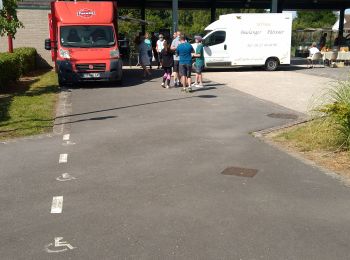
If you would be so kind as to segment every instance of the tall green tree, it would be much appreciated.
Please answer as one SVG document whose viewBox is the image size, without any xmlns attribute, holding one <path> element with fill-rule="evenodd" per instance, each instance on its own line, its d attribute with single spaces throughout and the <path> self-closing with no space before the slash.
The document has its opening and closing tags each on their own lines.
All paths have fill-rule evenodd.
<svg viewBox="0 0 350 260">
<path fill-rule="evenodd" d="M 298 11 L 297 13 L 297 17 L 298 18 L 294 19 L 293 25 L 293 29 L 317 28 L 329 28 L 333 26 L 337 19 L 336 15 L 331 11 Z"/>
</svg>

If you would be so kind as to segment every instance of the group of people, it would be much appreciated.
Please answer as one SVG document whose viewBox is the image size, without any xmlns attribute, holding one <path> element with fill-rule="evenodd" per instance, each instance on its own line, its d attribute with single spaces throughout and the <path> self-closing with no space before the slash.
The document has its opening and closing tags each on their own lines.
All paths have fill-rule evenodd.
<svg viewBox="0 0 350 260">
<path fill-rule="evenodd" d="M 145 36 L 140 36 L 137 42 L 139 55 L 139 62 L 143 69 L 145 78 L 146 77 L 152 74 L 149 69 L 151 66 L 153 57 L 158 63 L 158 69 L 161 64 L 164 71 L 161 86 L 164 88 L 171 88 L 171 78 L 174 77 L 174 82 L 173 87 L 182 87 L 182 90 L 186 92 L 191 92 L 193 87 L 203 88 L 203 83 L 202 72 L 204 68 L 204 51 L 202 41 L 202 37 L 198 36 L 195 37 L 196 45 L 196 51 L 187 40 L 184 34 L 179 31 L 174 33 L 172 40 L 167 40 L 161 33 L 155 42 L 153 33 L 151 40 L 146 32 Z M 193 64 L 196 72 L 195 82 L 192 85 L 191 76 Z M 193 63 L 193 59 L 195 59 L 194 65 Z"/>
<path fill-rule="evenodd" d="M 315 42 L 313 42 L 309 49 L 309 57 L 307 58 L 309 65 L 308 63 L 308 68 L 313 68 L 313 65 L 312 60 L 314 55 L 321 52 L 326 46 L 327 42 L 327 38 L 328 34 L 327 33 L 323 33 L 320 39 L 318 44 Z M 339 50 L 340 47 L 345 44 L 346 39 L 341 32 L 335 39 L 334 42 L 333 46 L 333 50 Z"/>
<path fill-rule="evenodd" d="M 340 46 L 346 45 L 346 41 L 350 36 L 349 34 L 347 37 L 344 37 L 343 33 L 339 33 L 337 37 L 335 39 L 333 44 L 333 48 L 335 49 L 339 49 Z M 328 34 L 327 33 L 323 33 L 319 41 L 318 48 L 319 46 L 319 50 L 321 50 L 326 46 Z"/>
</svg>

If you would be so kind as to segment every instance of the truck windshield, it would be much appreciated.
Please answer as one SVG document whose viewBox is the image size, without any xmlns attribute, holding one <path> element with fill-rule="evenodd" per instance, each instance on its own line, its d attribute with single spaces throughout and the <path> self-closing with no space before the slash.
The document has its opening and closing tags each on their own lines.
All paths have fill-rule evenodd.
<svg viewBox="0 0 350 260">
<path fill-rule="evenodd" d="M 115 37 L 114 30 L 112 26 L 82 26 L 62 26 L 60 29 L 60 41 L 62 46 L 67 47 L 87 48 L 96 47 L 105 48 L 110 47 L 115 45 Z"/>
</svg>

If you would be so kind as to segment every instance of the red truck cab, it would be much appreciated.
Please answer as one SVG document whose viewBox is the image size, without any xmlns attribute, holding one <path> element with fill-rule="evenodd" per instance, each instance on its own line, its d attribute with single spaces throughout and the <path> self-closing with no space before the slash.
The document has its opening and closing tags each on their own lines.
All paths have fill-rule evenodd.
<svg viewBox="0 0 350 260">
<path fill-rule="evenodd" d="M 98 2 L 78 1 L 76 2 L 56 1 L 51 3 L 51 14 L 49 14 L 49 19 L 50 39 L 45 40 L 45 48 L 51 50 L 52 58 L 54 62 L 60 85 L 85 81 L 106 81 L 117 82 L 122 80 L 122 60 L 120 56 L 118 45 L 117 20 L 117 7 L 115 2 Z"/>
</svg>

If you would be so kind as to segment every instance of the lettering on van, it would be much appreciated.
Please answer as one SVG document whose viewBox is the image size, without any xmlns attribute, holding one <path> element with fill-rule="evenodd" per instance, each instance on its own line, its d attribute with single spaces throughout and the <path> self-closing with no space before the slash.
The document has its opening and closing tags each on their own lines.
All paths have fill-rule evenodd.
<svg viewBox="0 0 350 260">
<path fill-rule="evenodd" d="M 277 35 L 275 34 L 279 35 L 284 34 L 285 31 L 281 30 L 268 30 L 268 34 L 270 34 Z"/>
<path fill-rule="evenodd" d="M 276 47 L 279 45 L 276 43 L 254 43 L 252 44 L 248 43 L 247 46 L 249 48 L 255 48 L 270 47 Z"/>
<path fill-rule="evenodd" d="M 241 30 L 241 34 L 250 35 L 257 35 L 261 34 L 262 31 L 250 30 Z"/>
<path fill-rule="evenodd" d="M 96 12 L 94 10 L 83 8 L 85 9 L 82 9 L 77 12 L 77 16 L 84 18 L 90 18 L 95 15 L 96 15 Z"/>
</svg>

